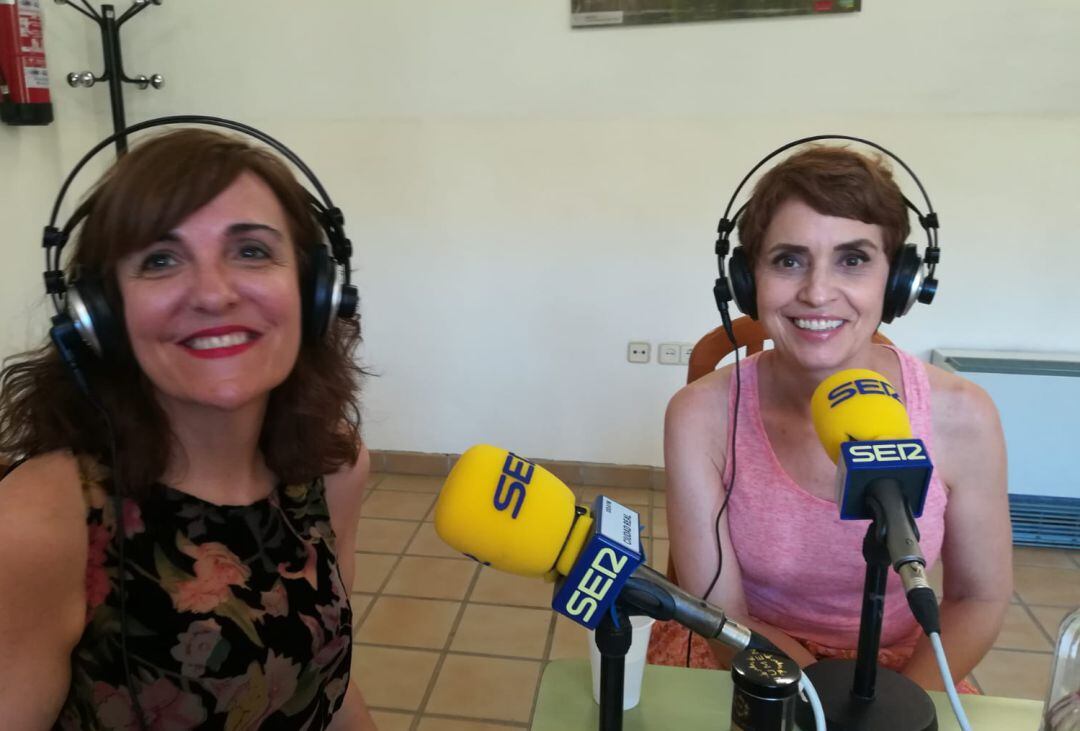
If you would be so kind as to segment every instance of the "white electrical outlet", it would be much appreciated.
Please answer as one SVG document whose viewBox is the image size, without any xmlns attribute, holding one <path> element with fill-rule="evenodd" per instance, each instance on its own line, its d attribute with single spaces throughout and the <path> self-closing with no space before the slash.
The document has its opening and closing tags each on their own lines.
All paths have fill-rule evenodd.
<svg viewBox="0 0 1080 731">
<path fill-rule="evenodd" d="M 680 343 L 659 343 L 657 351 L 657 355 L 658 363 L 662 364 L 675 365 L 679 364 L 680 350 Z"/>
<path fill-rule="evenodd" d="M 627 354 L 627 360 L 632 363 L 648 363 L 650 359 L 650 353 L 651 347 L 648 342 L 636 341 L 632 341 L 628 343 Z"/>
<path fill-rule="evenodd" d="M 690 359 L 694 345 L 693 343 L 681 343 L 679 349 L 679 364 L 684 365 L 689 365 Z"/>
</svg>

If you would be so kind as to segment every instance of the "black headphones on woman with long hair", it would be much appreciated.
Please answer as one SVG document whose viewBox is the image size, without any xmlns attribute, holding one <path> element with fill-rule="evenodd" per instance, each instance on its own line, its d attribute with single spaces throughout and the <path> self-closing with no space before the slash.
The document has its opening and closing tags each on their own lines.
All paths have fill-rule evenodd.
<svg viewBox="0 0 1080 731">
<path fill-rule="evenodd" d="M 310 247 L 311 255 L 310 274 L 303 284 L 303 329 L 305 338 L 320 338 L 326 336 L 334 317 L 349 318 L 355 316 L 358 305 L 358 290 L 351 282 L 350 259 L 353 247 L 344 230 L 344 216 L 309 167 L 287 147 L 266 133 L 237 121 L 202 115 L 174 115 L 140 122 L 106 138 L 90 149 L 67 176 L 56 198 L 48 225 L 44 228 L 43 243 L 46 259 L 44 276 L 45 288 L 55 307 L 50 336 L 81 388 L 88 391 L 79 363 L 79 353 L 87 349 L 104 361 L 114 360 L 123 349 L 124 330 L 120 316 L 111 311 L 101 282 L 94 276 L 77 274 L 67 281 L 60 265 L 61 254 L 73 230 L 89 215 L 92 206 L 84 202 L 61 227 L 57 227 L 60 208 L 72 182 L 90 160 L 121 137 L 150 128 L 179 124 L 200 125 L 224 128 L 239 132 L 260 141 L 280 154 L 301 172 L 318 194 L 308 193 L 312 215 L 325 234 L 326 241 Z"/>
</svg>

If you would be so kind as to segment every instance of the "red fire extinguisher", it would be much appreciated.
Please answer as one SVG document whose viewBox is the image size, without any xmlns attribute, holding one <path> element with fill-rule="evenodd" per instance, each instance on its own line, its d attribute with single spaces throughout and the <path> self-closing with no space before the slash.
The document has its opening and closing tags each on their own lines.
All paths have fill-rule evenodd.
<svg viewBox="0 0 1080 731">
<path fill-rule="evenodd" d="M 53 112 L 51 104 L 44 46 L 42 16 L 39 0 L 0 0 L 0 121 L 15 125 L 44 125 L 53 122 Z"/>
</svg>

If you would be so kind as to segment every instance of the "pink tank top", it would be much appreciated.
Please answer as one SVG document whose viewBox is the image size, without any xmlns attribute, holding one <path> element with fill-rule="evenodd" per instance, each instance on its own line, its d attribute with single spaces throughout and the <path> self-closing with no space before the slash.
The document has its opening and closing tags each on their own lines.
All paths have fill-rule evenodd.
<svg viewBox="0 0 1080 731">
<path fill-rule="evenodd" d="M 758 389 L 757 356 L 745 359 L 741 365 L 742 390 L 737 435 L 737 475 L 728 506 L 729 530 L 741 571 L 746 602 L 751 616 L 783 630 L 793 637 L 837 649 L 856 648 L 865 568 L 861 547 L 869 521 L 841 521 L 836 503 L 807 493 L 783 469 L 772 448 L 762 422 Z M 930 386 L 924 365 L 913 356 L 892 347 L 900 361 L 904 396 L 914 436 L 923 440 L 933 461 L 934 453 L 930 411 Z M 889 569 L 881 642 L 882 647 L 914 644 L 919 631 L 905 600 L 899 577 Z M 936 471 L 932 477 L 922 516 L 917 519 L 921 548 L 930 569 L 938 561 L 942 544 L 947 493 Z M 735 382 L 732 378 L 729 402 L 729 445 L 735 398 Z M 726 476 L 730 480 L 730 459 Z"/>
</svg>

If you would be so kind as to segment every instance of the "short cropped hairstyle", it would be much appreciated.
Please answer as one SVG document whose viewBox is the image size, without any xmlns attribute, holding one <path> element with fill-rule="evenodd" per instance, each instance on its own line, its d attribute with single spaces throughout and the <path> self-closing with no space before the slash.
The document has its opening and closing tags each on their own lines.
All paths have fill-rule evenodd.
<svg viewBox="0 0 1080 731">
<path fill-rule="evenodd" d="M 820 214 L 853 219 L 882 226 L 885 255 L 892 261 L 910 233 L 910 224 L 904 198 L 887 165 L 878 157 L 872 158 L 844 148 L 829 146 L 815 146 L 796 153 L 769 170 L 756 184 L 751 198 L 738 221 L 738 237 L 751 267 L 755 266 L 767 229 L 780 206 L 791 199 L 800 200 Z"/>
<path fill-rule="evenodd" d="M 302 288 L 310 272 L 312 249 L 322 244 L 324 235 L 305 190 L 285 164 L 267 150 L 230 135 L 202 129 L 181 129 L 156 136 L 134 147 L 105 173 L 80 207 L 87 213 L 73 240 L 67 273 L 99 278 L 111 311 L 123 327 L 123 305 L 116 276 L 118 260 L 153 243 L 227 189 L 243 172 L 254 173 L 269 186 L 284 209 L 296 251 Z M 285 483 L 306 482 L 357 460 L 360 424 L 359 387 L 364 372 L 354 359 L 360 336 L 359 321 L 337 319 L 324 338 L 303 338 L 296 363 L 285 381 L 271 392 L 259 443 L 268 467 Z M 112 464 L 108 431 L 101 414 L 80 392 L 51 343 L 5 360 L 0 375 L 0 459 L 18 459 L 64 448 Z M 159 484 L 174 445 L 170 425 L 156 399 L 153 386 L 126 345 L 122 354 L 105 362 L 92 356 L 85 358 L 84 373 L 95 396 L 107 411 L 116 437 L 117 463 L 111 465 L 124 493 L 140 498 Z"/>
</svg>

